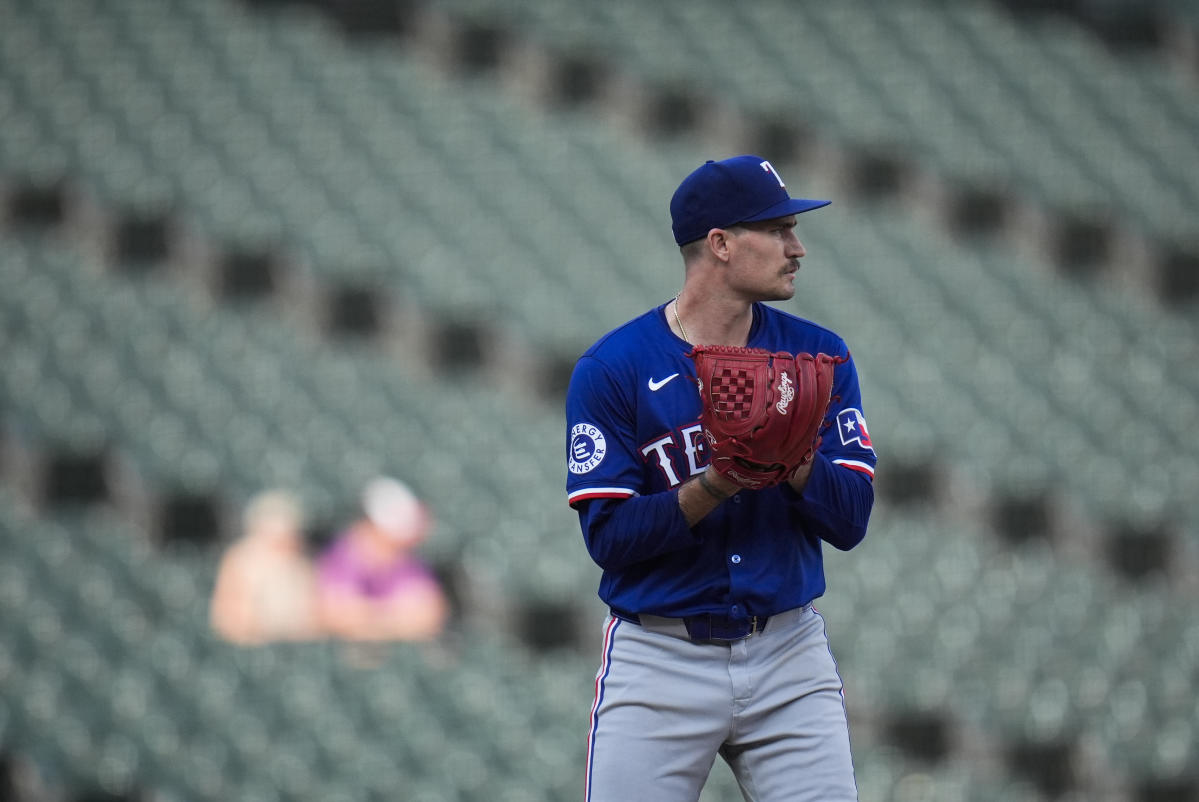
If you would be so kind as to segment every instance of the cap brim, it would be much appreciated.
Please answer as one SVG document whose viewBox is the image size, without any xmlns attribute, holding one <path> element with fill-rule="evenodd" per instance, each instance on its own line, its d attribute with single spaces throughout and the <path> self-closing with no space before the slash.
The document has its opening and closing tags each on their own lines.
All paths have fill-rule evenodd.
<svg viewBox="0 0 1199 802">
<path fill-rule="evenodd" d="M 779 218 L 791 215 L 795 215 L 821 208 L 830 204 L 831 200 L 821 200 L 797 198 L 789 198 L 739 222 L 754 222 Z"/>
</svg>

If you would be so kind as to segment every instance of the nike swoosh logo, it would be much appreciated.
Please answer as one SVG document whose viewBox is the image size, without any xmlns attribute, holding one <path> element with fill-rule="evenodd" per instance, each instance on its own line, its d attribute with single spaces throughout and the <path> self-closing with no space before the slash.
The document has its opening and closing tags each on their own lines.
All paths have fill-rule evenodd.
<svg viewBox="0 0 1199 802">
<path fill-rule="evenodd" d="M 675 373 L 657 381 L 651 377 L 648 381 L 648 386 L 651 392 L 656 392 L 680 374 Z"/>
</svg>

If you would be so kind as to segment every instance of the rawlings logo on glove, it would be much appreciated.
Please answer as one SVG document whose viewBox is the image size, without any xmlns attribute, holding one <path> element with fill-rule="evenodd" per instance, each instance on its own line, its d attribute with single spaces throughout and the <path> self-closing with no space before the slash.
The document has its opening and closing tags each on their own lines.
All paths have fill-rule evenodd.
<svg viewBox="0 0 1199 802">
<path fill-rule="evenodd" d="M 795 396 L 794 383 L 785 371 L 780 376 L 778 391 L 781 399 L 774 405 L 780 414 L 786 414 L 788 406 Z"/>
<path fill-rule="evenodd" d="M 790 353 L 724 346 L 695 346 L 689 354 L 696 367 L 697 384 L 702 401 L 701 426 L 711 451 L 711 464 L 716 471 L 743 488 L 756 489 L 776 485 L 790 478 L 798 468 L 812 459 L 831 398 L 833 372 L 838 360 L 826 354 L 801 354 L 794 358 Z"/>
</svg>

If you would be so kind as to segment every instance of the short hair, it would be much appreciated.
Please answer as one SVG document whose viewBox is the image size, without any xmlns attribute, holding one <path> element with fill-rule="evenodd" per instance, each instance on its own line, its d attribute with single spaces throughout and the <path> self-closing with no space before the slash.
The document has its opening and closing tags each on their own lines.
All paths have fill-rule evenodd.
<svg viewBox="0 0 1199 802">
<path fill-rule="evenodd" d="M 706 247 L 707 240 L 706 237 L 686 243 L 680 247 L 680 251 L 685 264 L 692 262 L 700 256 L 704 247 Z"/>
<path fill-rule="evenodd" d="M 262 524 L 273 519 L 283 519 L 298 530 L 304 526 L 304 515 L 301 503 L 295 495 L 286 491 L 278 490 L 268 490 L 255 495 L 246 506 L 243 516 L 243 525 L 248 533 L 254 531 Z"/>
</svg>

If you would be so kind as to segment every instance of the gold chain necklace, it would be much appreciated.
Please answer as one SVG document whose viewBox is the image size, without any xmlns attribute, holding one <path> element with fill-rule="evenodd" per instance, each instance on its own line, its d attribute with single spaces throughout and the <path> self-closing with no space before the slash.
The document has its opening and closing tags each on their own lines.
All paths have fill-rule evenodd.
<svg viewBox="0 0 1199 802">
<path fill-rule="evenodd" d="M 676 295 L 673 308 L 674 316 L 684 340 L 690 343 L 691 341 L 683 325 L 678 311 L 679 301 L 679 296 Z"/>
</svg>

